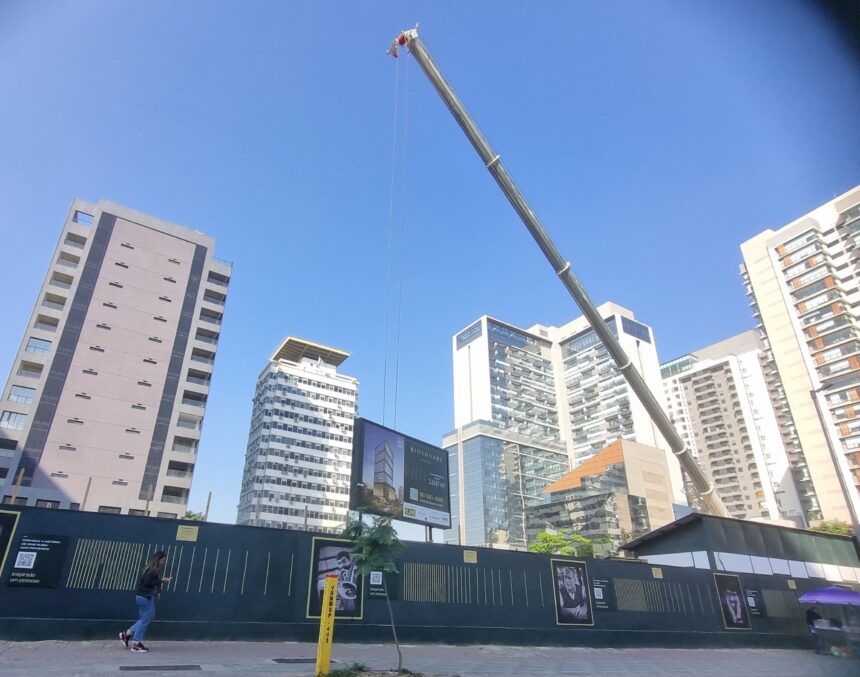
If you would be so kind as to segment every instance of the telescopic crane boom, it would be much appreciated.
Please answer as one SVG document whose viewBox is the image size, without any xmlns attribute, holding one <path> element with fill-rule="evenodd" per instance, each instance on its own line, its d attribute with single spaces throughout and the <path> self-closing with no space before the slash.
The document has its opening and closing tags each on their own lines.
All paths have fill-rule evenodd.
<svg viewBox="0 0 860 677">
<path fill-rule="evenodd" d="M 710 513 L 719 516 L 728 516 L 727 510 L 651 391 L 599 314 L 594 304 L 572 270 L 570 263 L 564 259 L 535 213 L 474 121 L 444 76 L 420 39 L 416 28 L 403 31 L 392 43 L 389 53 L 396 58 L 399 47 L 406 47 L 413 56 L 458 123 L 562 282 L 580 309 L 659 430 L 689 477 L 694 489 Z"/>
</svg>

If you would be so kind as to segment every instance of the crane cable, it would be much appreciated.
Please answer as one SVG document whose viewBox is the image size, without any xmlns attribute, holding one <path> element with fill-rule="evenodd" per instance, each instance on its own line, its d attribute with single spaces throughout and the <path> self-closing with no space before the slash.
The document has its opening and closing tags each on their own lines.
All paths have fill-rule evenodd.
<svg viewBox="0 0 860 677">
<path fill-rule="evenodd" d="M 391 175 L 390 182 L 390 193 L 388 223 L 387 258 L 384 339 L 384 344 L 382 410 L 382 423 L 385 424 L 387 405 L 386 407 L 387 384 L 389 327 L 391 276 L 391 249 L 393 232 L 394 216 L 395 176 L 397 144 L 399 81 L 399 60 L 395 60 L 396 64 L 395 75 L 394 96 L 393 132 L 390 168 Z"/>
<path fill-rule="evenodd" d="M 398 289 L 396 334 L 395 363 L 394 404 L 393 426 L 396 430 L 399 380 L 401 327 L 403 292 L 404 254 L 406 235 L 406 211 L 407 197 L 406 180 L 408 141 L 409 104 L 409 60 L 406 65 L 405 107 L 403 129 L 403 160 L 401 164 L 401 178 L 400 183 L 402 192 L 401 213 L 400 255 Z"/>
</svg>

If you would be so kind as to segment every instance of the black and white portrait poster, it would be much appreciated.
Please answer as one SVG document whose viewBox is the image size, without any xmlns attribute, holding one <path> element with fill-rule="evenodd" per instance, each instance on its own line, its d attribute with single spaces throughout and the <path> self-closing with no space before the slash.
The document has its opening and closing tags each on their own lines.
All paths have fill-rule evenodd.
<svg viewBox="0 0 860 677">
<path fill-rule="evenodd" d="M 593 612 L 586 563 L 581 561 L 551 559 L 551 565 L 553 586 L 554 588 L 557 623 L 565 625 L 593 625 Z"/>
<path fill-rule="evenodd" d="M 724 623 L 726 629 L 751 629 L 750 616 L 747 608 L 743 589 L 737 575 L 714 573 L 714 579 Z"/>
<path fill-rule="evenodd" d="M 307 617 L 312 618 L 319 617 L 322 606 L 322 598 L 325 586 L 325 580 L 328 575 L 335 575 L 338 579 L 335 618 L 344 618 L 361 619 L 363 610 L 362 579 L 355 569 L 355 564 L 352 558 L 353 542 L 343 539 L 334 539 L 314 538 L 312 546 L 310 580 L 308 599 Z"/>
</svg>

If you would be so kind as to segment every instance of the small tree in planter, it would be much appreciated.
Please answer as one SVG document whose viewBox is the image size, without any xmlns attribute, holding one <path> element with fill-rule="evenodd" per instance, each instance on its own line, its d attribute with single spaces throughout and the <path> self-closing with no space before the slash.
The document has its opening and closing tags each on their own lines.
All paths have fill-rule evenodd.
<svg viewBox="0 0 860 677">
<path fill-rule="evenodd" d="M 391 518 L 383 517 L 374 517 L 372 525 L 368 526 L 360 520 L 350 520 L 345 529 L 343 536 L 353 541 L 355 545 L 352 557 L 355 563 L 356 570 L 361 576 L 366 576 L 375 571 L 383 571 L 383 586 L 390 619 L 393 637 L 398 656 L 398 672 L 403 672 L 403 658 L 396 632 L 392 608 L 387 588 L 385 573 L 399 573 L 394 559 L 406 548 L 391 524 Z"/>
</svg>

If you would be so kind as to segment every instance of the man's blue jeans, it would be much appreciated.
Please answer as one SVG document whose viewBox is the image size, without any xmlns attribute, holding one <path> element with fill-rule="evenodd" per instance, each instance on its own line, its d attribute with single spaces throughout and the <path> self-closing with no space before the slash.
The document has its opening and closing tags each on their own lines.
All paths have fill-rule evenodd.
<svg viewBox="0 0 860 677">
<path fill-rule="evenodd" d="M 135 600 L 138 606 L 139 619 L 130 629 L 134 641 L 139 642 L 143 640 L 146 632 L 155 615 L 155 599 L 136 595 Z"/>
</svg>

